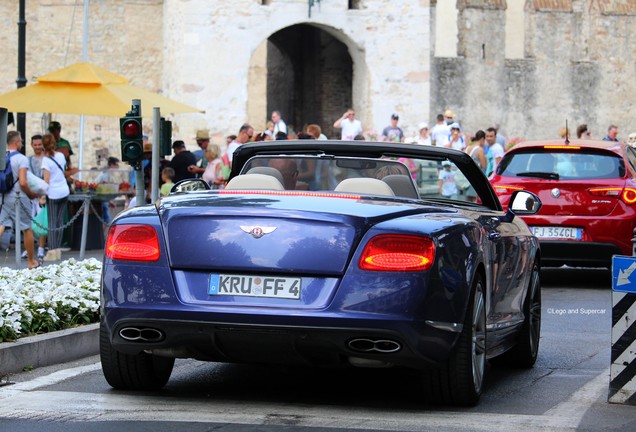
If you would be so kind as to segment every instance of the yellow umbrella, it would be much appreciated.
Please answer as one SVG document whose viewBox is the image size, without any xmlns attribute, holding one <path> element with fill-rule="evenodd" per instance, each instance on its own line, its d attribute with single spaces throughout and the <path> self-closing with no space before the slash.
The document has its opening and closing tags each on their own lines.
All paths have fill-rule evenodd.
<svg viewBox="0 0 636 432">
<path fill-rule="evenodd" d="M 141 99 L 142 114 L 149 117 L 153 115 L 152 108 L 159 107 L 162 114 L 173 113 L 200 112 L 204 111 L 181 103 L 129 84 L 126 78 L 89 63 L 78 63 L 39 77 L 37 83 L 0 95 L 0 106 L 15 112 L 40 112 L 105 116 L 121 116 L 130 110 L 132 99 Z"/>
</svg>

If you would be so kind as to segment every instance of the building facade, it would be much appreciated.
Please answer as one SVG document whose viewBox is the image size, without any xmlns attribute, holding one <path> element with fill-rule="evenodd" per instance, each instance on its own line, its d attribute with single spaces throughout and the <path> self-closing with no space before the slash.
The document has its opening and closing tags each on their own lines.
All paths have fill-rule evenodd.
<svg viewBox="0 0 636 432">
<path fill-rule="evenodd" d="M 573 131 L 579 123 L 588 123 L 595 137 L 601 138 L 610 122 L 618 125 L 623 138 L 636 127 L 632 100 L 636 83 L 636 41 L 630 35 L 636 23 L 636 0 L 112 0 L 89 0 L 86 39 L 83 35 L 84 2 L 77 0 L 26 0 L 26 75 L 29 83 L 42 74 L 82 61 L 82 46 L 86 45 L 88 61 L 130 79 L 131 83 L 201 109 L 206 113 L 165 115 L 173 121 L 173 139 L 183 139 L 193 150 L 196 129 L 209 129 L 215 142 L 224 144 L 223 136 L 236 132 L 245 121 L 262 130 L 272 110 L 280 110 L 285 121 L 297 130 L 307 123 L 318 123 L 331 138 L 340 136 L 331 124 L 352 106 L 366 130 L 382 131 L 394 111 L 400 115 L 400 124 L 411 137 L 420 122 L 433 123 L 435 115 L 447 109 L 455 111 L 467 134 L 499 123 L 505 135 L 529 139 L 555 137 L 567 121 Z M 5 48 L 5 60 L 0 66 L 0 93 L 14 89 L 17 76 L 18 1 L 0 2 L 0 40 Z M 97 152 L 120 156 L 117 118 L 85 117 L 83 167 L 97 166 Z M 63 136 L 75 143 L 79 141 L 78 117 L 53 113 L 53 118 L 63 122 Z M 42 113 L 27 114 L 27 136 L 43 130 Z"/>
</svg>

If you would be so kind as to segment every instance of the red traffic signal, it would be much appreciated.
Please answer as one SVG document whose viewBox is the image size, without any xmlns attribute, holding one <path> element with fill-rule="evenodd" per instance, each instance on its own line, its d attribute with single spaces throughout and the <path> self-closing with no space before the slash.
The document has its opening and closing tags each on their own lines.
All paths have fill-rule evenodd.
<svg viewBox="0 0 636 432">
<path fill-rule="evenodd" d="M 121 131 L 122 139 L 126 138 L 131 139 L 140 137 L 142 134 L 142 127 L 140 122 L 136 119 L 126 119 L 123 123 L 121 127 Z"/>
</svg>

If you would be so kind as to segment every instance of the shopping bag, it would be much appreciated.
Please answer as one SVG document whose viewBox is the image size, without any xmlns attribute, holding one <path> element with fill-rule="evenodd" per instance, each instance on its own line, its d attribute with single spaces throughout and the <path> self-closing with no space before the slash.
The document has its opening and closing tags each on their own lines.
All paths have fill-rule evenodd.
<svg viewBox="0 0 636 432">
<path fill-rule="evenodd" d="M 27 179 L 29 187 L 31 191 L 39 195 L 44 195 L 47 193 L 49 185 L 45 181 L 34 174 L 30 171 L 27 171 Z"/>
<path fill-rule="evenodd" d="M 46 204 L 34 218 L 32 224 L 32 229 L 35 237 L 47 236 L 48 232 L 48 209 Z"/>
</svg>

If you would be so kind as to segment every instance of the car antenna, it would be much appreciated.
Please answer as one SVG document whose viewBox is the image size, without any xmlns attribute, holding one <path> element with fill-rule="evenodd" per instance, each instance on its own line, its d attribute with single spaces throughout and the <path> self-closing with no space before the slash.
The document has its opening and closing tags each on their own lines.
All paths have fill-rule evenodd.
<svg viewBox="0 0 636 432">
<path fill-rule="evenodd" d="M 565 124 L 566 122 L 565 131 L 565 143 L 567 146 L 570 142 L 569 139 L 569 135 L 568 122 L 566 118 Z"/>
</svg>

